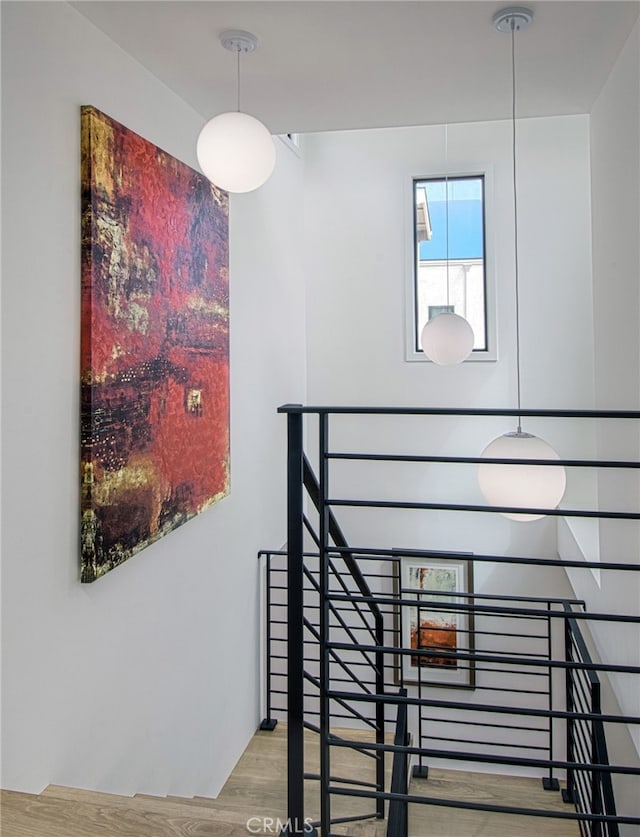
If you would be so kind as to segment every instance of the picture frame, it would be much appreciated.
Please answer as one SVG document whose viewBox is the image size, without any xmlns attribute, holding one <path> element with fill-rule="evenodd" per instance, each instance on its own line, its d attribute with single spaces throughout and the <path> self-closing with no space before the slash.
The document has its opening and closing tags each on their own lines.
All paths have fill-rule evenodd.
<svg viewBox="0 0 640 837">
<path fill-rule="evenodd" d="M 446 609 L 445 604 L 469 604 L 473 602 L 473 565 L 463 553 L 444 553 L 428 557 L 402 557 L 400 564 L 400 589 L 395 592 L 404 601 L 415 599 L 416 608 L 407 605 L 399 606 L 396 616 L 398 644 L 403 649 L 434 650 L 434 657 L 423 654 L 398 654 L 395 665 L 398 681 L 405 685 L 434 686 L 452 688 L 474 689 L 476 682 L 475 664 L 473 659 L 456 660 L 455 653 L 472 654 L 475 648 L 473 611 L 463 609 Z"/>
<path fill-rule="evenodd" d="M 81 250 L 80 479 L 80 523 L 81 583 L 93 582 L 226 497 L 230 490 L 230 448 L 228 195 L 190 167 L 93 106 L 81 107 Z"/>
</svg>

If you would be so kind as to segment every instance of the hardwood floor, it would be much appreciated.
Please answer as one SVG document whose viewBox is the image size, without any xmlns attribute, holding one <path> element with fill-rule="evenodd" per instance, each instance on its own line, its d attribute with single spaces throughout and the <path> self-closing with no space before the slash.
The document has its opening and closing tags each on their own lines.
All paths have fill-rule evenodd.
<svg viewBox="0 0 640 837">
<path fill-rule="evenodd" d="M 285 819 L 286 779 L 285 769 L 286 729 L 280 724 L 274 732 L 257 732 L 217 799 L 137 796 L 128 797 L 50 786 L 40 796 L 2 791 L 0 815 L 2 837 L 246 837 L 250 834 L 275 835 L 276 819 Z M 410 808 L 409 837 L 576 837 L 579 833 L 576 823 L 555 819 L 529 818 L 414 804 Z M 442 798 L 480 799 L 499 804 L 573 811 L 571 807 L 563 804 L 558 793 L 542 791 L 539 780 L 432 769 L 428 780 L 413 780 L 410 793 Z M 356 776 L 362 780 L 371 780 L 374 774 L 374 760 L 360 754 L 335 748 L 332 752 L 332 773 L 338 776 Z M 354 824 L 335 826 L 332 833 L 362 837 L 384 837 L 386 825 L 384 821 L 369 820 Z M 372 801 L 336 796 L 332 801 L 332 816 L 346 816 L 373 811 Z M 319 816 L 317 783 L 309 781 L 305 793 L 306 813 L 313 818 Z M 305 757 L 307 771 L 317 772 L 318 749 L 317 738 L 309 734 Z M 365 738 L 364 733 L 350 733 L 350 737 Z"/>
</svg>

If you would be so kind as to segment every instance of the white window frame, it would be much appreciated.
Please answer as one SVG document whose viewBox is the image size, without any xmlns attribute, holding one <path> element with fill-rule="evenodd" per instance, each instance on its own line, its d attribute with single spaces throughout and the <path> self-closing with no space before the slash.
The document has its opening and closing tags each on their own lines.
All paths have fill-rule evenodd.
<svg viewBox="0 0 640 837">
<path fill-rule="evenodd" d="M 421 180 L 484 176 L 484 229 L 485 243 L 484 266 L 487 350 L 474 351 L 464 362 L 495 362 L 498 358 L 496 300 L 496 258 L 494 242 L 494 201 L 493 166 L 489 163 L 462 170 L 450 171 L 445 174 L 440 171 L 412 176 L 407 182 L 405 192 L 405 305 L 405 360 L 409 362 L 431 363 L 432 361 L 421 351 L 416 350 L 416 301 L 414 221 L 414 181 Z"/>
</svg>

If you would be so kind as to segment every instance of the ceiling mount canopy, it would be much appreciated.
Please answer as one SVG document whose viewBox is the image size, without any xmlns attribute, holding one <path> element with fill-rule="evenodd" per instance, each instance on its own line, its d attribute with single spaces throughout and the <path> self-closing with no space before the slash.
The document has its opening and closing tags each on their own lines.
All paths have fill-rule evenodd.
<svg viewBox="0 0 640 837">
<path fill-rule="evenodd" d="M 493 24 L 496 30 L 503 33 L 510 33 L 514 29 L 517 31 L 524 31 L 532 22 L 533 18 L 533 14 L 532 10 L 526 7 L 515 6 L 505 8 L 496 12 L 493 18 Z"/>
<path fill-rule="evenodd" d="M 247 53 L 255 51 L 258 45 L 258 39 L 254 34 L 244 30 L 226 30 L 220 34 L 220 41 L 223 47 L 229 51 L 241 53 Z"/>
</svg>

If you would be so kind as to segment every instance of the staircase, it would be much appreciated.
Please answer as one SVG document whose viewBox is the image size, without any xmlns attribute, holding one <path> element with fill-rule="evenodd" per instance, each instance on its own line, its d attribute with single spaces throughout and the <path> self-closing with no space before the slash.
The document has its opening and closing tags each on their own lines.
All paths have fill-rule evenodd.
<svg viewBox="0 0 640 837">
<path fill-rule="evenodd" d="M 472 549 L 476 530 L 468 516 L 495 514 L 596 519 L 637 526 L 640 511 L 486 505 L 478 502 L 470 478 L 450 482 L 440 469 L 490 463 L 503 468 L 545 466 L 546 460 L 485 459 L 473 451 L 461 456 L 427 448 L 450 430 L 450 421 L 526 415 L 529 420 L 639 421 L 640 412 L 442 408 L 312 407 L 290 404 L 279 409 L 287 418 L 288 524 L 286 553 L 262 552 L 266 560 L 266 731 L 285 710 L 289 730 L 287 814 L 297 824 L 310 817 L 322 837 L 342 833 L 344 804 L 367 801 L 371 807 L 359 816 L 387 817 L 386 837 L 407 837 L 411 834 L 454 835 L 465 817 L 473 823 L 473 835 L 564 834 L 598 837 L 638 834 L 637 798 L 627 793 L 622 811 L 615 800 L 622 783 L 640 775 L 636 754 L 608 756 L 606 729 L 628 730 L 640 718 L 600 699 L 603 676 L 636 684 L 640 668 L 621 658 L 600 662 L 589 631 L 619 631 L 621 649 L 627 632 L 640 625 L 638 613 L 602 613 L 578 599 L 547 596 L 547 589 L 567 590 L 567 579 L 557 569 L 619 574 L 619 584 L 640 569 L 634 560 L 571 561 L 536 551 L 519 555 L 442 550 L 442 536 L 450 531 L 458 549 Z M 490 778 L 476 793 L 467 784 L 475 771 L 535 775 L 542 786 L 541 796 L 526 779 L 517 799 L 511 802 Z M 362 782 L 354 771 L 338 778 L 334 765 L 348 747 L 378 763 L 374 781 Z M 637 457 L 629 460 L 561 459 L 556 463 L 566 469 L 640 469 Z M 409 513 L 428 520 L 433 513 L 450 515 L 451 527 L 438 529 L 438 549 L 428 548 L 429 527 L 408 526 Z M 305 769 L 305 730 L 319 738 L 320 766 L 318 775 Z M 330 732 L 337 726 L 368 728 L 372 743 L 361 745 L 348 733 L 339 741 Z M 320 787 L 319 817 L 306 801 L 309 780 Z M 304 448 L 305 432 L 316 439 L 316 477 Z M 437 785 L 434 767 L 470 771 Z M 465 494 L 459 499 L 437 494 L 453 484 Z M 357 546 L 341 529 L 345 518 L 358 534 Z M 473 590 L 474 568 L 481 569 L 484 588 Z M 486 583 L 493 576 L 503 580 L 496 593 Z M 386 450 L 387 441 L 404 446 L 401 453 Z M 412 422 L 409 436 L 400 425 L 406 418 Z M 402 464 L 401 480 L 389 466 Z M 392 762 L 393 782 L 388 784 L 388 761 Z M 409 476 L 409 469 L 421 468 L 419 478 Z M 532 589 L 522 581 L 536 575 Z M 408 534 L 421 543 L 405 543 Z"/>
<path fill-rule="evenodd" d="M 273 732 L 257 731 L 217 799 L 198 797 L 192 799 L 139 795 L 127 797 L 50 785 L 40 796 L 2 791 L 2 837 L 246 837 L 250 835 L 276 835 L 278 822 L 286 819 L 286 726 L 280 723 Z M 499 815 L 474 811 L 453 811 L 444 807 L 414 805 L 409 808 L 409 837 L 521 837 L 579 837 L 577 823 Z M 555 807 L 562 806 L 558 796 L 546 794 L 535 779 L 432 769 L 428 781 L 413 779 L 408 792 L 419 794 L 428 788 L 429 795 L 447 798 L 456 795 L 489 803 Z M 343 750 L 332 766 L 336 772 L 371 780 L 376 777 L 373 761 L 351 751 Z M 353 837 L 385 837 L 387 823 L 376 819 L 335 825 L 331 833 Z M 318 770 L 319 753 L 318 737 L 308 732 L 305 742 L 305 769 L 311 772 Z M 366 809 L 366 802 L 346 798 L 335 800 L 333 816 L 351 816 Z M 307 783 L 305 803 L 309 817 L 319 817 L 319 797 L 317 783 Z M 368 734 L 350 730 L 348 736 L 367 740 Z M 388 770 L 385 785 L 389 788 L 390 774 Z"/>
</svg>

